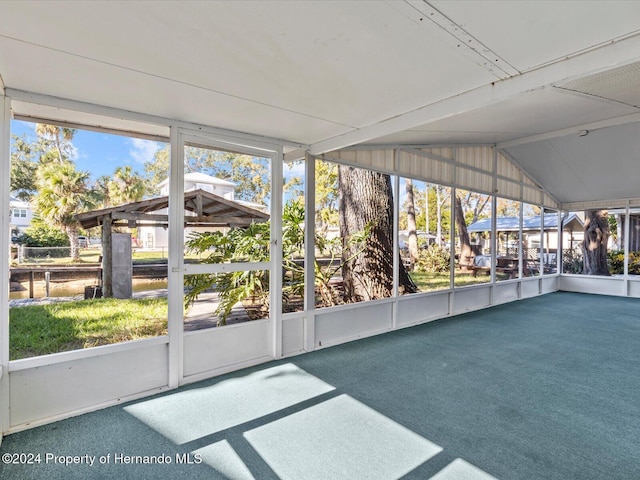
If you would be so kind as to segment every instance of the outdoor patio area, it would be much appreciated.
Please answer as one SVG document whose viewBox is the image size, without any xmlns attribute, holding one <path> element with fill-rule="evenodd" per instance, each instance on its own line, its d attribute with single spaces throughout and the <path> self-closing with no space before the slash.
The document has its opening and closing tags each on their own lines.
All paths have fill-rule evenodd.
<svg viewBox="0 0 640 480">
<path fill-rule="evenodd" d="M 492 479 L 636 479 L 640 467 L 639 450 L 640 413 L 636 405 L 640 387 L 638 352 L 640 348 L 639 300 L 559 292 L 437 321 L 263 365 L 193 384 L 170 392 L 9 435 L 3 440 L 3 453 L 34 455 L 42 461 L 29 465 L 0 465 L 0 478 L 58 479 L 87 478 L 130 478 L 337 479 L 341 478 Z M 83 462 L 64 466 L 65 461 Z"/>
</svg>

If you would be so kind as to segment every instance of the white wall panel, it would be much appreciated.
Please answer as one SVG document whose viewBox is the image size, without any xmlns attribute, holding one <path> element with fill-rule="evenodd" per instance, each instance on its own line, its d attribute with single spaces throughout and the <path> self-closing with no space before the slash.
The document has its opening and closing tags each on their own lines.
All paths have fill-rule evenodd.
<svg viewBox="0 0 640 480">
<path fill-rule="evenodd" d="M 232 365 L 253 360 L 272 355 L 271 346 L 272 333 L 269 320 L 259 320 L 242 324 L 230 325 L 186 334 L 184 338 L 184 377 L 204 372 L 226 368 Z"/>
<path fill-rule="evenodd" d="M 491 289 L 490 285 L 485 285 L 487 286 L 457 289 L 454 291 L 453 304 L 453 313 L 456 314 L 464 313 L 468 311 L 476 310 L 490 305 L 491 299 Z"/>
<path fill-rule="evenodd" d="M 496 283 L 494 288 L 493 301 L 494 304 L 500 304 L 518 300 L 519 296 L 519 282 L 508 282 L 506 283 Z"/>
<path fill-rule="evenodd" d="M 545 294 L 554 292 L 558 290 L 558 276 L 554 276 L 550 277 L 542 277 L 542 293 Z"/>
<path fill-rule="evenodd" d="M 563 291 L 568 291 L 585 293 L 609 295 L 615 295 L 617 296 L 624 295 L 624 284 L 625 280 L 621 278 L 588 276 L 580 275 L 559 276 L 559 289 Z"/>
<path fill-rule="evenodd" d="M 628 285 L 628 295 L 629 297 L 640 298 L 640 279 L 639 279 L 635 281 L 633 280 L 629 280 Z"/>
<path fill-rule="evenodd" d="M 304 351 L 304 327 L 305 317 L 298 317 L 296 318 L 286 318 L 282 320 L 282 352 L 284 356 L 300 353 Z"/>
<path fill-rule="evenodd" d="M 527 298 L 537 296 L 540 294 L 540 281 L 539 277 L 534 279 L 529 279 L 521 281 L 521 298 Z"/>
<path fill-rule="evenodd" d="M 68 416 L 74 412 L 96 408 L 100 405 L 145 392 L 167 386 L 168 382 L 168 357 L 166 343 L 137 348 L 31 368 L 13 371 L 9 373 L 11 404 L 11 427 L 35 422 L 62 415 Z"/>
<path fill-rule="evenodd" d="M 406 295 L 398 299 L 396 326 L 401 327 L 424 322 L 430 320 L 447 316 L 449 312 L 449 306 L 450 292 L 446 291 L 437 294 L 421 295 Z"/>
<path fill-rule="evenodd" d="M 325 346 L 337 344 L 358 338 L 364 337 L 390 330 L 392 326 L 392 302 L 376 303 L 365 304 L 317 310 L 315 318 L 315 334 L 316 346 Z"/>
</svg>

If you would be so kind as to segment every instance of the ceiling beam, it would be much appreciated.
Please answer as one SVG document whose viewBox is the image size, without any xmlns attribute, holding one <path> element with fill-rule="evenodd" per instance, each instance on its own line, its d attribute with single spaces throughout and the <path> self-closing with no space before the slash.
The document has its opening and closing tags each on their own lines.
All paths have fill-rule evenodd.
<svg viewBox="0 0 640 480">
<path fill-rule="evenodd" d="M 525 137 L 509 141 L 499 143 L 496 147 L 504 149 L 521 145 L 572 135 L 586 135 L 590 132 L 600 129 L 632 123 L 640 122 L 640 112 L 619 117 L 580 125 L 573 127 Z"/>
<path fill-rule="evenodd" d="M 563 59 L 531 71 L 486 85 L 389 118 L 313 144 L 309 148 L 310 154 L 316 155 L 372 140 L 381 137 L 427 124 L 439 120 L 492 105 L 509 99 L 519 94 L 543 88 L 557 82 L 581 77 L 640 60 L 640 35 L 634 35 Z"/>
</svg>

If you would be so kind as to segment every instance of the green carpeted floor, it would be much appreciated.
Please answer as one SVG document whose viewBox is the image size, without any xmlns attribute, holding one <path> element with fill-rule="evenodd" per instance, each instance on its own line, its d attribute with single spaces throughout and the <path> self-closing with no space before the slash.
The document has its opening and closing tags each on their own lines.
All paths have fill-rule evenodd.
<svg viewBox="0 0 640 480">
<path fill-rule="evenodd" d="M 640 300 L 569 293 L 556 293 L 438 321 L 241 371 L 149 398 L 7 436 L 0 447 L 2 455 L 24 453 L 41 462 L 28 465 L 0 465 L 0 479 L 177 478 L 288 479 L 380 479 L 403 478 L 448 480 L 479 479 L 640 479 Z M 75 461 L 83 463 L 66 465 L 60 461 Z"/>
</svg>

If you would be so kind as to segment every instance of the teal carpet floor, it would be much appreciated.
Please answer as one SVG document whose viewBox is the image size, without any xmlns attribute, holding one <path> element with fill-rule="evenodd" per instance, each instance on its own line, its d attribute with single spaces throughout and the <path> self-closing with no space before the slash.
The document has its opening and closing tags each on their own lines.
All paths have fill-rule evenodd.
<svg viewBox="0 0 640 480">
<path fill-rule="evenodd" d="M 0 479 L 285 479 L 434 479 L 438 480 L 539 479 L 634 479 L 640 479 L 640 300 L 559 292 L 442 320 L 243 370 L 151 397 L 6 436 L 1 447 Z"/>
</svg>

